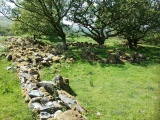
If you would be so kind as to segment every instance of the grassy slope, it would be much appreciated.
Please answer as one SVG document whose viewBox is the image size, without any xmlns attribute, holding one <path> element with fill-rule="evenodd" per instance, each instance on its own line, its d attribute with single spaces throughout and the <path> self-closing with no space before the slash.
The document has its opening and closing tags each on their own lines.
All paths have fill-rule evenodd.
<svg viewBox="0 0 160 120">
<path fill-rule="evenodd" d="M 158 100 L 158 89 L 159 75 L 158 71 L 160 71 L 160 65 L 156 64 L 147 66 L 148 67 L 133 65 L 129 63 L 122 65 L 116 65 L 112 66 L 112 65 L 107 66 L 99 64 L 92 64 L 80 62 L 76 62 L 75 64 L 71 65 L 63 64 L 60 69 L 61 69 L 60 75 L 70 78 L 70 85 L 73 90 L 77 95 L 77 99 L 88 109 L 88 116 L 91 120 L 96 118 L 96 113 L 101 111 L 101 120 L 111 120 L 115 119 L 124 120 L 142 119 L 151 120 L 155 120 L 157 108 L 156 107 Z M 52 79 L 53 74 L 47 74 L 52 70 L 50 69 L 45 70 L 44 79 Z"/>
<path fill-rule="evenodd" d="M 16 73 L 11 70 L 9 71 L 6 70 L 7 67 L 12 65 L 12 63 L 5 60 L 6 59 L 1 57 L 0 60 L 0 94 L 0 120 L 34 120 L 34 117 L 30 110 L 29 111 L 28 107 L 26 103 L 25 105 L 24 98 L 22 98 L 20 83 L 18 79 L 18 77 Z M 3 38 L 1 37 L 0 41 L 5 38 Z"/>
<path fill-rule="evenodd" d="M 158 56 L 160 48 L 155 47 L 151 46 L 145 46 L 140 49 L 135 51 L 146 54 L 150 59 L 146 62 L 139 64 L 133 64 L 129 63 L 114 65 L 103 64 L 97 63 L 91 63 L 84 61 L 79 60 L 73 64 L 62 63 L 61 67 L 57 68 L 56 64 L 49 68 L 45 68 L 41 71 L 42 75 L 41 77 L 46 80 L 52 80 L 56 74 L 61 74 L 61 75 L 70 79 L 70 85 L 73 90 L 77 95 L 76 98 L 87 108 L 88 112 L 87 117 L 91 120 L 97 119 L 97 112 L 100 112 L 101 114 L 100 120 L 137 120 L 141 119 L 150 120 L 155 120 L 159 118 L 157 115 L 160 111 L 158 101 L 159 103 L 158 94 L 159 96 L 160 73 L 160 60 Z M 108 49 L 113 49 L 113 44 L 119 45 L 119 41 L 111 39 L 113 40 L 107 42 Z M 106 51 L 105 49 L 100 51 L 101 56 L 105 56 Z M 76 41 L 86 41 L 86 38 L 82 37 Z M 74 55 L 78 55 L 75 52 L 79 50 L 70 49 L 74 51 Z M 53 74 L 51 71 L 54 71 L 56 68 L 58 72 Z M 123 47 L 119 49 L 126 50 Z M 131 49 L 129 52 L 133 52 Z"/>
<path fill-rule="evenodd" d="M 76 99 L 78 99 L 82 105 L 86 107 L 89 112 L 85 115 L 91 120 L 97 119 L 96 113 L 99 112 L 101 113 L 100 120 L 137 120 L 141 119 L 150 120 L 158 120 L 158 115 L 157 115 L 160 111 L 158 101 L 159 103 L 158 94 L 159 96 L 160 74 L 160 67 L 158 55 L 159 55 L 159 48 L 149 46 L 145 46 L 145 48 L 139 52 L 146 53 L 148 57 L 150 57 L 149 61 L 145 62 L 141 64 L 133 64 L 129 63 L 114 65 L 103 64 L 97 63 L 90 63 L 86 61 L 77 60 L 74 64 L 62 63 L 61 67 L 57 67 L 55 63 L 49 68 L 45 68 L 41 70 L 41 76 L 43 80 L 52 80 L 56 74 L 60 74 L 64 77 L 68 77 L 70 81 L 70 85 L 73 91 L 77 94 Z M 31 114 L 32 113 L 28 112 L 27 105 L 22 102 L 23 100 L 20 93 L 20 86 L 16 79 L 17 79 L 15 73 L 9 72 L 5 70 L 10 63 L 2 59 L 0 62 L 0 81 L 1 89 L 0 100 L 1 98 L 0 104 L 3 106 L 0 106 L 0 119 L 8 118 L 9 119 L 31 119 Z M 113 41 L 107 41 L 108 48 L 106 49 L 111 49 L 113 46 Z M 9 90 L 6 94 L 2 94 L 5 90 L 6 86 L 9 86 Z M 106 50 L 103 50 L 99 53 L 103 56 L 105 56 Z M 76 39 L 79 41 L 86 40 L 86 38 L 82 37 L 80 39 Z M 114 44 L 118 44 L 118 41 L 114 40 Z M 58 72 L 54 73 L 53 72 L 56 68 Z M 24 111 L 22 115 L 21 114 L 22 111 Z"/>
<path fill-rule="evenodd" d="M 22 98 L 20 84 L 18 80 L 18 77 L 16 73 L 12 71 L 7 71 L 6 68 L 7 67 L 12 64 L 4 59 L 0 59 L 0 89 L 1 87 L 0 96 L 0 120 L 23 120 L 31 120 L 33 119 L 31 111 L 28 110 L 28 108 L 27 104 L 24 103 L 24 98 Z"/>
</svg>

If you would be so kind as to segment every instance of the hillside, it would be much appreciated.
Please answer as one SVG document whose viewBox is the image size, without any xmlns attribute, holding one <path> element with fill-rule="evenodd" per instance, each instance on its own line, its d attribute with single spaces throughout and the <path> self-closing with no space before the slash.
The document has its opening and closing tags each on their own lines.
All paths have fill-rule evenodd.
<svg viewBox="0 0 160 120">
<path fill-rule="evenodd" d="M 0 26 L 10 26 L 12 23 L 12 21 L 3 16 L 0 16 Z"/>
</svg>

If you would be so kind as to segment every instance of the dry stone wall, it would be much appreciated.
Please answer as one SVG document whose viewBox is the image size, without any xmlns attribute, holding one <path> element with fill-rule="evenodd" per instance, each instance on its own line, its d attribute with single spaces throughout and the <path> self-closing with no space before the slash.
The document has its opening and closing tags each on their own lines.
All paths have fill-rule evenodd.
<svg viewBox="0 0 160 120">
<path fill-rule="evenodd" d="M 13 69 L 17 71 L 22 90 L 22 94 L 26 103 L 28 103 L 28 107 L 34 112 L 38 113 L 38 119 L 43 120 L 86 120 L 87 118 L 81 114 L 86 113 L 86 109 L 80 105 L 78 101 L 75 98 L 75 97 L 69 94 L 69 79 L 63 77 L 59 75 L 55 76 L 54 80 L 48 81 L 41 81 L 40 75 L 39 73 L 39 69 L 44 66 L 50 66 L 53 62 L 57 62 L 66 57 L 62 56 L 59 51 L 55 49 L 49 45 L 46 45 L 40 42 L 29 39 L 17 38 L 8 38 L 3 44 L 8 48 L 9 52 L 9 53 L 6 58 L 9 61 L 13 60 L 14 64 L 14 67 L 8 67 L 7 70 Z"/>
</svg>

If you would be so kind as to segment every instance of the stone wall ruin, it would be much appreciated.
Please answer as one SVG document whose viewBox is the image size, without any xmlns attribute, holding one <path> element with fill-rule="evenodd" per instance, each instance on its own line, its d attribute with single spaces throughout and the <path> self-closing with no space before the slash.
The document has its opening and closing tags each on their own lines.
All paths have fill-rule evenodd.
<svg viewBox="0 0 160 120">
<path fill-rule="evenodd" d="M 9 53 L 6 58 L 9 61 L 13 60 L 14 64 L 14 67 L 9 67 L 6 69 L 13 69 L 17 71 L 19 77 L 20 85 L 21 83 L 22 94 L 26 103 L 28 103 L 28 107 L 34 112 L 38 113 L 38 119 L 43 120 L 86 120 L 87 118 L 81 114 L 86 113 L 86 109 L 80 105 L 80 104 L 75 98 L 75 97 L 70 94 L 69 93 L 69 79 L 63 77 L 59 75 L 56 76 L 53 80 L 49 81 L 41 81 L 40 75 L 39 73 L 39 69 L 44 66 L 50 66 L 53 62 L 57 62 L 64 58 L 66 56 L 62 56 L 59 51 L 53 48 L 52 46 L 48 45 L 44 45 L 43 43 L 29 39 L 17 38 L 13 38 L 13 37 L 8 39 L 2 44 L 8 48 L 9 52 Z"/>
</svg>

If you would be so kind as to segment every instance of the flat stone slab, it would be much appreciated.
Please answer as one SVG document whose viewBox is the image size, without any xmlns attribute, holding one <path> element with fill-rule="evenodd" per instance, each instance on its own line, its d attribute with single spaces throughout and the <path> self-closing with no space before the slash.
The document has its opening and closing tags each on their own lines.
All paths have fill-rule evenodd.
<svg viewBox="0 0 160 120">
<path fill-rule="evenodd" d="M 36 97 L 42 97 L 43 95 L 43 93 L 39 90 L 31 90 L 28 94 L 31 98 Z"/>
</svg>

